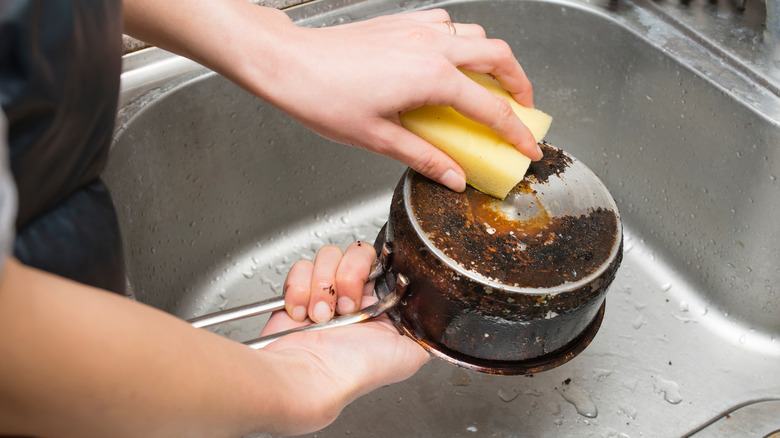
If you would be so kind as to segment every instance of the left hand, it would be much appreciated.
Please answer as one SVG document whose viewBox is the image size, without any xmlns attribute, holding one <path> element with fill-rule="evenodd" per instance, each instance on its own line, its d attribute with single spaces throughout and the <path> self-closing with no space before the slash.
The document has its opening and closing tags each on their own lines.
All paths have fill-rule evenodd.
<svg viewBox="0 0 780 438">
<path fill-rule="evenodd" d="M 322 247 L 318 252 L 314 261 L 300 260 L 292 266 L 284 283 L 285 308 L 289 316 L 297 322 L 303 322 L 307 317 L 315 322 L 324 322 L 330 320 L 336 313 L 344 315 L 360 309 L 363 295 L 373 295 L 373 282 L 367 283 L 370 267 L 376 258 L 375 250 L 370 243 L 357 241 L 351 244 L 343 254 L 339 247 L 330 245 Z"/>
</svg>

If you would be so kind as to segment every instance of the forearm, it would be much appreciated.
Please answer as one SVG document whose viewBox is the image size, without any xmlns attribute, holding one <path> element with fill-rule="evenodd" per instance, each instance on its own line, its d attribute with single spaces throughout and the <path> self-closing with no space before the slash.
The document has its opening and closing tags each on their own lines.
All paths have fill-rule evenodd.
<svg viewBox="0 0 780 438">
<path fill-rule="evenodd" d="M 41 436 L 190 436 L 238 436 L 255 430 L 272 430 L 271 420 L 290 421 L 282 413 L 292 411 L 284 397 L 286 377 L 279 369 L 291 366 L 277 355 L 251 349 L 202 330 L 194 329 L 184 322 L 153 308 L 27 267 L 9 259 L 0 281 L 0 388 L 0 434 L 8 433 Z"/>
<path fill-rule="evenodd" d="M 276 58 L 278 53 L 282 53 L 283 43 L 290 40 L 288 33 L 297 29 L 284 12 L 274 8 L 258 6 L 245 0 L 183 0 L 171 1 L 149 0 L 123 0 L 124 32 L 143 41 L 192 59 L 225 76 L 263 98 L 262 84 L 271 79 L 258 76 L 257 64 L 271 67 L 280 65 Z M 247 72 L 247 68 L 252 68 L 251 83 Z M 262 60 L 262 64 L 255 62 L 249 57 Z"/>
<path fill-rule="evenodd" d="M 282 110 L 313 131 L 333 141 L 360 147 L 395 159 L 456 191 L 465 190 L 465 172 L 455 161 L 440 150 L 402 127 L 399 121 L 399 114 L 426 105 L 450 106 L 465 116 L 490 128 L 528 157 L 538 161 L 542 155 L 531 132 L 514 113 L 509 104 L 465 76 L 459 69 L 492 74 L 522 105 L 533 106 L 533 88 L 506 41 L 487 39 L 483 28 L 474 24 L 456 23 L 457 37 L 447 24 L 451 18 L 445 10 L 436 9 L 384 16 L 322 28 L 309 28 L 295 25 L 281 10 L 253 5 L 246 0 L 124 0 L 126 31 L 134 36 L 197 61 Z"/>
</svg>

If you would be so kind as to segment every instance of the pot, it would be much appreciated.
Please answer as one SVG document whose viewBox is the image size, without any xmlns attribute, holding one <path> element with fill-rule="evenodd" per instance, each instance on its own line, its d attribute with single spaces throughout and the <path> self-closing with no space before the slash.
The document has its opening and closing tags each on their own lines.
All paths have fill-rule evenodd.
<svg viewBox="0 0 780 438">
<path fill-rule="evenodd" d="M 545 144 L 543 161 L 533 163 L 525 179 L 502 202 L 470 187 L 463 193 L 456 193 L 408 169 L 394 191 L 388 221 L 376 239 L 375 248 L 391 248 L 391 254 L 385 261 L 386 274 L 378 279 L 377 295 L 381 298 L 395 288 L 395 280 L 399 272 L 409 280 L 402 300 L 387 313 L 397 328 L 438 358 L 468 369 L 493 374 L 532 374 L 558 366 L 572 359 L 588 345 L 599 329 L 604 313 L 606 293 L 622 260 L 622 226 L 615 202 L 602 182 L 583 164 L 564 152 Z"/>
</svg>

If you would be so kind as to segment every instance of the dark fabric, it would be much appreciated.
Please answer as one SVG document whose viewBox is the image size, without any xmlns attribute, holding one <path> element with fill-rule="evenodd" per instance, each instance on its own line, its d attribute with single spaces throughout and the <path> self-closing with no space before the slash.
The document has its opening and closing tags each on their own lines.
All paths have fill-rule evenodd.
<svg viewBox="0 0 780 438">
<path fill-rule="evenodd" d="M 117 101 L 121 63 L 121 5 L 120 1 L 80 0 L 3 0 L 0 4 L 0 102 L 8 120 L 10 161 L 19 194 L 16 255 L 24 263 L 70 278 L 101 287 L 116 283 L 116 277 L 124 274 L 116 215 L 106 189 L 98 178 L 104 167 L 112 138 Z M 117 289 L 114 285 L 110 289 L 121 292 L 124 288 L 123 280 Z"/>
<path fill-rule="evenodd" d="M 95 182 L 77 191 L 63 202 L 24 228 L 22 235 L 17 237 L 14 252 L 15 256 L 24 263 L 34 261 L 37 268 L 60 275 L 67 278 L 115 292 L 123 292 L 126 286 L 124 271 L 124 261 L 121 249 L 121 239 L 110 196 L 104 184 L 99 181 Z M 53 256 L 40 256 L 43 254 L 50 254 Z"/>
</svg>

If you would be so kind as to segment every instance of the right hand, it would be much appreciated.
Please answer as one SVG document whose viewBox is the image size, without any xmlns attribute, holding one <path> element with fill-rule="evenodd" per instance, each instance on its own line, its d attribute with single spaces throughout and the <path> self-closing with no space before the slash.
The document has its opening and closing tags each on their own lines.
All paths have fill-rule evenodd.
<svg viewBox="0 0 780 438">
<path fill-rule="evenodd" d="M 399 333 L 386 314 L 361 323 L 315 331 L 288 334 L 266 346 L 263 351 L 278 354 L 294 375 L 294 384 L 288 386 L 289 396 L 307 408 L 305 412 L 289 412 L 295 420 L 279 422 L 280 431 L 286 434 L 312 432 L 328 425 L 348 403 L 360 396 L 380 387 L 409 378 L 430 358 L 427 352 L 413 340 Z M 364 242 L 355 242 L 343 253 L 339 247 L 327 246 L 320 249 L 314 261 L 302 260 L 293 265 L 285 282 L 286 311 L 275 312 L 265 326 L 261 335 L 266 335 L 298 327 L 307 323 L 306 314 L 314 321 L 327 321 L 335 312 L 348 313 L 375 302 L 376 298 L 372 296 L 373 282 L 367 282 L 369 269 L 376 256 L 373 246 Z"/>
<path fill-rule="evenodd" d="M 275 105 L 315 132 L 334 141 L 358 147 L 396 159 L 426 176 L 455 190 L 465 190 L 465 172 L 455 161 L 435 147 L 402 127 L 399 121 L 399 114 L 426 105 L 451 106 L 467 117 L 489 127 L 533 161 L 542 156 L 530 131 L 513 112 L 508 103 L 467 78 L 458 69 L 491 74 L 524 106 L 533 107 L 532 86 L 507 43 L 497 39 L 487 39 L 484 28 L 475 24 L 454 23 L 456 35 L 451 35 L 447 23 L 451 18 L 443 8 L 376 17 L 368 20 L 321 28 L 299 27 L 282 11 L 240 0 L 201 2 L 194 6 L 182 1 L 161 3 L 154 0 L 124 0 L 125 31 L 143 40 L 188 57 L 215 70 L 255 95 Z"/>
<path fill-rule="evenodd" d="M 533 107 L 532 86 L 506 42 L 487 38 L 482 27 L 475 24 L 455 23 L 456 35 L 449 35 L 449 14 L 441 8 L 380 17 L 364 21 L 323 28 L 303 28 L 290 23 L 279 32 L 286 37 L 284 51 L 273 64 L 261 56 L 251 58 L 241 77 L 233 78 L 252 92 L 279 107 L 320 135 L 342 143 L 359 147 L 396 159 L 430 178 L 458 191 L 465 189 L 465 173 L 457 163 L 437 148 L 402 127 L 399 120 L 400 113 L 425 105 L 451 106 L 467 117 L 489 127 L 528 157 L 537 160 L 542 156 L 530 131 L 513 112 L 509 104 L 466 77 L 459 69 L 491 74 L 524 106 Z"/>
</svg>

